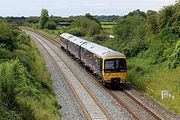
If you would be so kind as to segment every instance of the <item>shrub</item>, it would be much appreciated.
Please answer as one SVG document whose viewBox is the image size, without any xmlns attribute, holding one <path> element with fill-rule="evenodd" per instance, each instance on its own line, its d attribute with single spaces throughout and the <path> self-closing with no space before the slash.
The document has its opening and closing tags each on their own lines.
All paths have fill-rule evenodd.
<svg viewBox="0 0 180 120">
<path fill-rule="evenodd" d="M 77 27 L 72 27 L 72 29 L 71 27 L 69 31 L 68 29 L 68 33 L 73 34 L 73 35 L 81 37 L 81 36 L 85 36 L 86 33 L 85 30 L 81 29 L 83 28 Z"/>
</svg>

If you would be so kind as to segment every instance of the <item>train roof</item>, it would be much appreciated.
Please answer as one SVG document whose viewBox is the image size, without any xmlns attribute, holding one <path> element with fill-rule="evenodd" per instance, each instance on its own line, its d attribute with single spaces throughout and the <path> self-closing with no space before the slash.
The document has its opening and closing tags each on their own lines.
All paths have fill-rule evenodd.
<svg viewBox="0 0 180 120">
<path fill-rule="evenodd" d="M 122 57 L 126 56 L 120 53 L 115 51 L 103 46 L 99 45 L 95 43 L 89 42 L 90 43 L 86 43 L 82 45 L 83 48 L 87 48 L 85 49 L 97 55 L 102 58 L 112 56 L 124 56 Z"/>
<path fill-rule="evenodd" d="M 76 45 L 81 45 L 88 42 L 88 41 L 80 38 L 76 36 L 72 35 L 68 33 L 64 33 L 60 35 L 62 37 L 66 39 L 67 39 L 73 43 L 78 44 Z"/>
<path fill-rule="evenodd" d="M 95 43 L 91 42 L 88 41 L 75 36 L 68 33 L 64 33 L 60 35 L 62 37 L 80 46 L 93 53 L 97 55 L 102 58 L 110 56 L 126 56 L 120 53 L 115 51 L 103 46 L 99 45 Z"/>
</svg>

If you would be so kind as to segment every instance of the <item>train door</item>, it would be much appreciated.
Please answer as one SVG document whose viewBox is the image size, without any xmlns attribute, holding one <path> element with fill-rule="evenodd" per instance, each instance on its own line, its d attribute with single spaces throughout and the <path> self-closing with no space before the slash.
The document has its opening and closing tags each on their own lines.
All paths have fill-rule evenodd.
<svg viewBox="0 0 180 120">
<path fill-rule="evenodd" d="M 68 39 L 66 44 L 67 46 L 66 45 L 67 50 L 66 48 L 67 51 L 69 47 L 68 48 L 69 44 Z"/>
<path fill-rule="evenodd" d="M 80 45 L 78 51 L 78 56 L 81 61 L 81 51 L 82 47 Z"/>
</svg>

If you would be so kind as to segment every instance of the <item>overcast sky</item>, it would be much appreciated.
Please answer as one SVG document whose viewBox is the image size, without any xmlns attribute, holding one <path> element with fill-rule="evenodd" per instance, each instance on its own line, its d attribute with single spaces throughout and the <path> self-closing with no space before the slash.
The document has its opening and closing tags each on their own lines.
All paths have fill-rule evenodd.
<svg viewBox="0 0 180 120">
<path fill-rule="evenodd" d="M 170 5 L 175 3 L 175 0 L 0 0 L 0 16 L 39 16 L 42 8 L 46 8 L 49 12 L 49 15 L 59 16 L 84 15 L 85 13 L 89 13 L 93 15 L 124 15 L 131 11 L 138 9 L 139 9 L 146 12 L 149 9 L 158 11 L 164 7 L 162 6 L 165 6 Z"/>
</svg>

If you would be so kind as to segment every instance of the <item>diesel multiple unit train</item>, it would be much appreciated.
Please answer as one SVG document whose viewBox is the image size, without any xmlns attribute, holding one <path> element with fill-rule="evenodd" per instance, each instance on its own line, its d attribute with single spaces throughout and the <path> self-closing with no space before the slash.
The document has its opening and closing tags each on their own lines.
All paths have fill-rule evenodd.
<svg viewBox="0 0 180 120">
<path fill-rule="evenodd" d="M 68 33 L 64 33 L 60 35 L 61 41 L 60 39 L 60 44 L 62 48 L 66 50 L 76 58 L 79 60 L 86 66 L 96 74 L 102 78 L 104 83 L 107 84 L 119 84 L 121 87 L 125 85 L 127 77 L 127 71 L 126 56 L 120 53 L 92 42 L 90 42 L 75 36 Z"/>
</svg>

